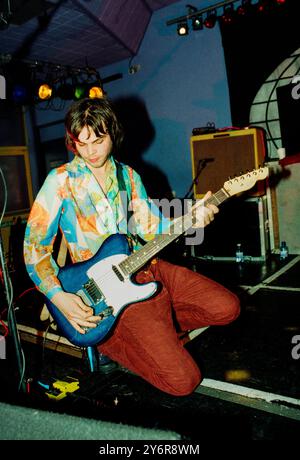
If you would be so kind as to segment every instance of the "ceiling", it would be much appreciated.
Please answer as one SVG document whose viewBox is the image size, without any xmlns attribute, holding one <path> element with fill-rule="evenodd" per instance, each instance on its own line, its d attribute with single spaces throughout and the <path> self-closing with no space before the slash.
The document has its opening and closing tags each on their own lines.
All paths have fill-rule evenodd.
<svg viewBox="0 0 300 460">
<path fill-rule="evenodd" d="M 134 56 L 137 52 L 141 43 L 153 12 L 177 2 L 180 0 L 24 0 L 0 0 L 0 54 L 11 56 L 16 59 L 39 61 L 79 67 L 91 66 L 97 69 Z M 7 9 L 10 3 L 11 15 Z"/>
</svg>

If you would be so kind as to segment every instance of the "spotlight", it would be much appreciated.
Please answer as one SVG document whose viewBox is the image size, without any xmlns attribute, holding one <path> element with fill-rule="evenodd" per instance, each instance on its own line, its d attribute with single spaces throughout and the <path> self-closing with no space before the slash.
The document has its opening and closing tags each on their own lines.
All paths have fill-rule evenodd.
<svg viewBox="0 0 300 460">
<path fill-rule="evenodd" d="M 52 97 L 53 89 L 49 84 L 45 83 L 42 83 L 38 88 L 38 95 L 40 100 L 48 100 Z"/>
<path fill-rule="evenodd" d="M 215 11 L 211 12 L 208 12 L 207 16 L 204 22 L 204 25 L 205 27 L 210 29 L 214 27 L 216 23 L 217 19 L 217 15 Z"/>
<path fill-rule="evenodd" d="M 251 4 L 251 0 L 243 0 L 241 4 L 237 9 L 236 11 L 239 16 L 245 16 L 245 15 L 250 13 L 253 9 L 253 5 Z"/>
<path fill-rule="evenodd" d="M 224 7 L 224 11 L 222 17 L 221 15 L 221 20 L 225 25 L 229 25 L 233 23 L 234 19 L 234 11 L 233 4 L 231 4 L 229 5 Z"/>
<path fill-rule="evenodd" d="M 177 27 L 177 31 L 178 35 L 183 36 L 183 35 L 187 35 L 189 30 L 187 21 L 179 23 Z"/>
<path fill-rule="evenodd" d="M 96 98 L 103 98 L 104 96 L 104 95 L 103 91 L 101 87 L 95 84 L 89 88 L 89 98 L 93 99 Z"/>
<path fill-rule="evenodd" d="M 29 88 L 23 84 L 15 84 L 13 88 L 12 89 L 12 98 L 15 103 L 19 104 L 23 104 L 23 105 L 28 103 L 30 99 Z"/>
<path fill-rule="evenodd" d="M 271 2 L 268 0 L 261 0 L 257 3 L 256 7 L 259 14 L 264 14 L 268 13 L 272 11 L 275 5 Z"/>
<path fill-rule="evenodd" d="M 86 94 L 87 90 L 86 85 L 82 84 L 76 84 L 74 90 L 74 99 L 77 100 L 84 98 Z"/>
<path fill-rule="evenodd" d="M 266 9 L 266 3 L 265 1 L 261 1 L 261 0 L 257 3 L 256 7 L 258 12 L 260 13 L 264 13 Z"/>
<path fill-rule="evenodd" d="M 196 15 L 192 20 L 192 26 L 193 30 L 202 30 L 203 28 L 203 20 L 202 15 Z"/>
<path fill-rule="evenodd" d="M 278 5 L 282 5 L 286 3 L 286 0 L 276 0 L 276 1 Z"/>
</svg>

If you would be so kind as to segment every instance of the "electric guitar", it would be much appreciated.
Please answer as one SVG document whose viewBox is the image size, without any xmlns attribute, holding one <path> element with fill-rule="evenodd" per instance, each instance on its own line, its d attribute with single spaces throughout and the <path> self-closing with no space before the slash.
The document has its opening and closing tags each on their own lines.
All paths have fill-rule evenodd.
<svg viewBox="0 0 300 460">
<path fill-rule="evenodd" d="M 101 319 L 96 328 L 87 328 L 84 334 L 78 332 L 54 304 L 46 298 L 47 307 L 63 335 L 72 343 L 80 347 L 92 346 L 102 341 L 112 329 L 118 317 L 128 305 L 148 299 L 156 293 L 159 283 L 153 282 L 142 284 L 135 283 L 131 278 L 134 274 L 159 252 L 168 245 L 191 228 L 195 220 L 195 212 L 198 206 L 203 206 L 202 200 L 198 200 L 188 213 L 172 221 L 168 234 L 160 234 L 137 251 L 131 254 L 126 234 L 114 234 L 107 238 L 98 251 L 91 259 L 64 267 L 60 269 L 58 276 L 64 290 L 79 295 L 85 303 L 94 309 L 94 314 L 98 315 Z M 250 189 L 254 186 L 257 181 L 265 179 L 268 175 L 268 167 L 263 167 L 227 181 L 220 190 L 211 196 L 205 203 L 219 205 L 232 196 Z"/>
</svg>

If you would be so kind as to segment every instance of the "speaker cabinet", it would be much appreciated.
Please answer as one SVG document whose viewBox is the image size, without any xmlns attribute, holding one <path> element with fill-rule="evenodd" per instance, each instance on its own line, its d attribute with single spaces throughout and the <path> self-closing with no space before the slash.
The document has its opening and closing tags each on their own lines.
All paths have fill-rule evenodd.
<svg viewBox="0 0 300 460">
<path fill-rule="evenodd" d="M 265 133 L 263 129 L 259 128 L 250 128 L 241 130 L 225 131 L 208 134 L 192 136 L 190 140 L 191 145 L 192 167 L 194 186 L 194 194 L 195 198 L 201 198 L 209 189 L 213 192 L 218 191 L 229 177 L 238 176 L 249 170 L 256 169 L 264 163 L 266 148 Z M 250 196 L 262 196 L 265 192 L 265 181 L 261 181 L 249 192 Z"/>
</svg>

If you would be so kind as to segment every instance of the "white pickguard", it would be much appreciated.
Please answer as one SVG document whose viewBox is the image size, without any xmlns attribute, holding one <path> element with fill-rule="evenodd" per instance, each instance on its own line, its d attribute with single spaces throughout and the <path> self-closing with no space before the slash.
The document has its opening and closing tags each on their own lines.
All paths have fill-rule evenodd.
<svg viewBox="0 0 300 460">
<path fill-rule="evenodd" d="M 128 257 L 126 254 L 118 254 L 116 255 L 110 256 L 96 263 L 87 271 L 87 275 L 94 280 L 104 296 L 107 306 L 112 306 L 114 310 L 113 314 L 116 315 L 122 307 L 131 303 L 138 302 L 142 300 L 145 300 L 153 295 L 157 289 L 157 285 L 155 282 L 139 285 L 131 282 L 130 277 L 124 278 L 124 282 L 120 280 L 113 270 L 111 266 L 118 266 L 118 264 Z"/>
</svg>

